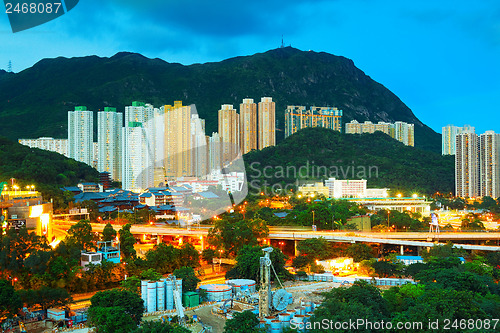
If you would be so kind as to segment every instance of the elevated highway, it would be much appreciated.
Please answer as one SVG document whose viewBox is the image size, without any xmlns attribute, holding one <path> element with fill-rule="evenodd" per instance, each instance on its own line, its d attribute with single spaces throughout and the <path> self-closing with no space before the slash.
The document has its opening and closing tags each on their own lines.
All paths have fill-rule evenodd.
<svg viewBox="0 0 500 333">
<path fill-rule="evenodd" d="M 500 251 L 500 232 L 443 232 L 439 233 L 419 232 L 347 232 L 325 231 L 312 231 L 312 229 L 292 227 L 270 227 L 269 240 L 281 240 L 298 241 L 313 238 L 322 237 L 329 241 L 354 243 L 358 242 L 386 244 L 405 246 L 426 247 L 431 247 L 451 241 L 455 247 L 461 247 L 466 250 L 493 251 Z M 205 238 L 208 234 L 210 227 L 206 225 L 196 226 L 189 229 L 169 226 L 147 225 L 132 225 L 131 230 L 132 234 L 137 235 L 198 237 Z M 63 230 L 67 230 L 75 222 L 59 221 L 55 221 L 54 229 Z M 92 228 L 94 232 L 101 232 L 106 224 L 92 224 Z M 492 241 L 496 243 L 496 246 L 486 245 L 481 244 L 487 241 Z M 118 231 L 122 225 L 112 225 Z M 475 244 L 468 244 L 467 242 L 477 243 Z"/>
</svg>

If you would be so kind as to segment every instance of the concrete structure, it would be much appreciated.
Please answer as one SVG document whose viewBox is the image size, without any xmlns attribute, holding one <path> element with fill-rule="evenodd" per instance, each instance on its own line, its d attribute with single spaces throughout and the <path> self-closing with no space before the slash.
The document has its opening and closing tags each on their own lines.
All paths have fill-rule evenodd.
<svg viewBox="0 0 500 333">
<path fill-rule="evenodd" d="M 243 99 L 243 103 L 240 104 L 240 147 L 243 155 L 252 150 L 256 150 L 258 148 L 257 143 L 257 104 L 253 102 L 255 100 L 247 98 L 249 99 Z"/>
<path fill-rule="evenodd" d="M 86 106 L 77 106 L 74 111 L 68 111 L 68 155 L 69 157 L 92 166 L 93 160 L 93 112 L 87 110 Z"/>
<path fill-rule="evenodd" d="M 228 104 L 224 104 L 218 112 L 218 132 L 221 137 L 221 144 L 222 164 L 226 165 L 232 162 L 236 158 L 239 153 L 240 134 L 239 115 L 233 107 L 233 105 Z"/>
<path fill-rule="evenodd" d="M 367 187 L 367 180 L 343 180 L 332 178 L 328 178 L 330 179 L 325 180 L 325 185 L 329 190 L 329 198 L 364 198 Z"/>
<path fill-rule="evenodd" d="M 369 215 L 360 215 L 358 216 L 354 216 L 350 218 L 347 219 L 347 224 L 353 224 L 355 225 L 357 230 L 365 232 L 370 232 L 371 230 L 371 220 Z"/>
<path fill-rule="evenodd" d="M 456 139 L 455 171 L 456 191 L 456 195 L 460 197 L 474 197 L 479 196 L 479 167 L 478 144 L 478 136 L 474 132 L 470 131 L 468 132 L 464 132 L 457 134 Z"/>
<path fill-rule="evenodd" d="M 475 133 L 475 128 L 469 125 L 464 125 L 464 127 L 459 127 L 452 125 L 449 125 L 442 127 L 442 155 L 456 155 L 456 138 L 457 134 L 464 132 L 468 132 Z"/>
<path fill-rule="evenodd" d="M 177 177 L 193 175 L 192 165 L 192 157 L 192 113 L 191 106 L 183 106 L 181 101 L 174 101 L 174 106 L 166 105 L 161 108 L 164 113 L 164 162 L 165 176 L 169 179 L 174 179 Z M 195 127 L 202 126 L 199 121 L 195 120 Z M 198 128 L 194 128 L 197 130 L 197 135 L 199 135 Z"/>
<path fill-rule="evenodd" d="M 414 146 L 414 124 L 410 124 L 405 122 L 397 121 L 393 124 L 382 122 L 377 123 L 379 124 L 374 124 L 370 121 L 365 121 L 364 123 L 360 123 L 354 120 L 346 124 L 345 131 L 346 134 L 352 134 L 373 133 L 377 131 L 380 131 L 403 143 L 408 146 Z"/>
<path fill-rule="evenodd" d="M 276 126 L 275 111 L 275 102 L 273 102 L 271 97 L 262 97 L 260 102 L 258 104 L 258 149 L 263 149 L 267 147 L 276 145 L 276 135 L 275 130 Z"/>
<path fill-rule="evenodd" d="M 426 197 L 404 197 L 400 198 L 398 197 L 394 198 L 389 197 L 387 198 L 356 198 L 346 199 L 348 200 L 364 206 L 368 209 L 372 211 L 385 210 L 396 210 L 400 212 L 408 211 L 421 214 L 424 216 L 430 216 L 430 207 L 431 201 L 427 201 Z"/>
<path fill-rule="evenodd" d="M 209 152 L 208 150 L 209 146 L 207 138 L 205 134 L 205 120 L 199 118 L 198 114 L 191 114 L 191 124 L 192 166 L 192 175 L 198 177 L 205 177 L 209 171 Z"/>
<path fill-rule="evenodd" d="M 480 181 L 480 197 L 488 196 L 495 199 L 500 197 L 500 135 L 492 131 L 488 131 L 479 136 L 479 159 Z"/>
<path fill-rule="evenodd" d="M 305 196 L 317 196 L 322 195 L 326 198 L 329 197 L 329 189 L 326 185 L 325 187 L 322 182 L 317 182 L 313 184 L 305 184 L 301 186 L 298 187 L 298 193 Z"/>
<path fill-rule="evenodd" d="M 13 228 L 17 229 L 24 226 L 33 231 L 39 236 L 43 236 L 47 239 L 49 243 L 53 241 L 53 230 L 52 226 L 53 212 L 53 207 L 52 203 L 44 202 L 40 193 L 33 191 L 3 191 L 0 200 L 0 206 L 2 209 L 2 214 L 5 216 L 7 228 Z"/>
<path fill-rule="evenodd" d="M 209 165 L 209 170 L 213 171 L 216 170 L 221 170 L 222 168 L 222 139 L 219 133 L 215 132 L 213 132 L 211 137 L 209 137 L 209 160 L 208 167 Z"/>
<path fill-rule="evenodd" d="M 36 139 L 19 139 L 18 142 L 23 145 L 27 146 L 31 148 L 38 148 L 44 150 L 55 152 L 63 155 L 69 158 L 68 149 L 68 139 L 56 139 L 49 137 L 41 137 Z"/>
<path fill-rule="evenodd" d="M 154 150 L 148 129 L 139 122 L 129 122 L 123 129 L 123 144 L 122 183 L 122 188 L 126 190 L 130 190 L 138 192 L 146 188 L 154 186 L 154 170 L 153 166 L 154 160 Z"/>
<path fill-rule="evenodd" d="M 97 170 L 100 172 L 108 172 L 113 180 L 121 181 L 121 175 L 122 169 L 121 165 L 122 161 L 122 139 L 123 113 L 116 112 L 116 108 L 109 107 L 105 107 L 103 111 L 98 111 L 98 147 Z"/>
<path fill-rule="evenodd" d="M 232 286 L 232 295 L 236 295 L 242 292 L 248 291 L 250 293 L 255 293 L 256 289 L 256 282 L 255 280 L 247 279 L 230 279 L 232 280 L 227 280 L 224 282 L 228 285 Z"/>
<path fill-rule="evenodd" d="M 230 285 L 224 284 L 208 284 L 206 285 L 200 285 L 199 289 L 205 290 L 207 294 L 207 300 L 211 302 L 214 301 L 222 301 L 220 300 L 230 299 L 232 295 L 232 288 Z"/>
<path fill-rule="evenodd" d="M 311 106 L 307 111 L 305 106 L 300 106 L 288 105 L 285 114 L 285 138 L 295 133 L 299 130 L 308 127 L 321 127 L 333 130 L 341 131 L 342 125 L 342 119 L 343 111 L 336 108 L 328 107 L 321 107 Z"/>
</svg>

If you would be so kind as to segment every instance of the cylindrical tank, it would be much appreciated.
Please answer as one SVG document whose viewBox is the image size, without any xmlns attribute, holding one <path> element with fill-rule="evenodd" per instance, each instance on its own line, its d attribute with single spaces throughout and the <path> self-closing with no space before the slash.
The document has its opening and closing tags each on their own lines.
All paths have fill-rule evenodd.
<svg viewBox="0 0 500 333">
<path fill-rule="evenodd" d="M 312 303 L 310 302 L 306 302 L 304 305 L 306 314 L 312 311 L 313 310 L 312 305 Z"/>
<path fill-rule="evenodd" d="M 270 325 L 273 320 L 276 320 L 276 317 L 274 316 L 267 316 L 269 317 L 265 317 L 264 319 L 267 325 Z"/>
<path fill-rule="evenodd" d="M 201 289 L 206 291 L 208 301 L 220 301 L 222 300 L 231 298 L 231 293 L 232 289 L 230 285 L 222 284 L 208 284 L 206 285 L 201 285 L 200 288 Z"/>
<path fill-rule="evenodd" d="M 148 294 L 147 303 L 147 312 L 152 312 L 156 311 L 156 303 L 157 297 L 156 293 L 157 289 L 157 285 L 156 281 L 149 281 L 148 283 L 148 287 L 147 296 Z"/>
<path fill-rule="evenodd" d="M 302 307 L 296 307 L 295 309 L 296 313 L 296 317 L 298 315 L 305 315 L 305 307 L 300 306 Z"/>
<path fill-rule="evenodd" d="M 165 292 L 166 310 L 170 310 L 174 309 L 174 303 L 173 292 L 174 282 L 171 280 L 166 280 L 165 288 Z"/>
<path fill-rule="evenodd" d="M 241 292 L 242 288 L 243 289 L 249 288 L 248 289 L 250 293 L 255 293 L 256 285 L 256 284 L 255 280 L 247 279 L 234 279 L 230 280 L 226 280 L 226 284 L 231 285 L 232 289 L 233 295 L 236 295 Z"/>
<path fill-rule="evenodd" d="M 274 333 L 280 333 L 282 330 L 281 321 L 277 320 L 272 320 L 270 325 L 270 329 L 269 332 Z"/>
<path fill-rule="evenodd" d="M 266 326 L 266 321 L 264 320 L 260 320 L 259 323 L 259 328 L 265 328 Z"/>
<path fill-rule="evenodd" d="M 157 282 L 157 311 L 161 311 L 165 310 L 165 288 L 164 281 L 161 281 L 161 280 Z"/>
<path fill-rule="evenodd" d="M 182 285 L 182 279 L 177 279 L 176 284 L 177 289 L 182 299 L 182 294 L 183 290 Z"/>
<path fill-rule="evenodd" d="M 147 308 L 147 303 L 148 285 L 148 281 L 146 280 L 142 280 L 141 283 L 141 297 L 144 303 L 144 306 L 146 310 Z"/>
<path fill-rule="evenodd" d="M 279 314 L 279 319 L 282 324 L 282 328 L 286 328 L 290 327 L 290 323 L 291 317 L 290 313 L 286 312 Z"/>
</svg>

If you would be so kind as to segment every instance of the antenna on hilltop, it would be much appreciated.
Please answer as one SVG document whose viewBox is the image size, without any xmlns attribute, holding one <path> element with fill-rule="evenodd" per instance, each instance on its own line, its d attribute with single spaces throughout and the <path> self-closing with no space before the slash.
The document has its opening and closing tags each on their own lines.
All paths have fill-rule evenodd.
<svg viewBox="0 0 500 333">
<path fill-rule="evenodd" d="M 284 48 L 285 47 L 284 42 L 283 36 L 282 34 L 282 39 L 280 48 Z"/>
<path fill-rule="evenodd" d="M 12 62 L 13 61 L 9 60 L 7 68 L 7 72 L 12 72 Z"/>
</svg>

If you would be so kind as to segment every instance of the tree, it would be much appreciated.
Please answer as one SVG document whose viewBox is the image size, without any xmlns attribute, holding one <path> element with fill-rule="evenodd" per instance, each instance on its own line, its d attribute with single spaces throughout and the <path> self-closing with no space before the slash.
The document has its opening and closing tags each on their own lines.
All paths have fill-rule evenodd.
<svg viewBox="0 0 500 333">
<path fill-rule="evenodd" d="M 134 333 L 189 333 L 192 332 L 183 327 L 179 326 L 172 325 L 168 323 L 163 323 L 159 321 L 148 321 L 142 323 L 140 327 L 135 330 Z"/>
<path fill-rule="evenodd" d="M 224 328 L 224 333 L 254 333 L 263 332 L 262 330 L 258 329 L 259 321 L 256 315 L 249 310 L 241 312 L 235 312 L 233 318 L 226 321 Z"/>
<path fill-rule="evenodd" d="M 139 294 L 140 290 L 141 282 L 141 278 L 140 280 L 137 276 L 133 276 L 131 277 L 130 277 L 125 280 L 121 281 L 121 283 L 120 284 L 122 289 Z"/>
<path fill-rule="evenodd" d="M 66 245 L 75 247 L 81 251 L 90 249 L 95 248 L 93 243 L 94 239 L 94 235 L 92 232 L 92 227 L 89 220 L 81 220 L 70 227 L 68 231 L 68 235 L 66 238 Z"/>
<path fill-rule="evenodd" d="M 102 234 L 102 240 L 106 242 L 113 241 L 116 237 L 117 233 L 116 231 L 110 223 L 108 222 L 104 228 Z"/>
<path fill-rule="evenodd" d="M 199 257 L 199 253 L 194 247 L 191 243 L 185 243 L 181 248 L 178 255 L 178 259 L 177 261 L 178 265 L 177 268 L 184 266 L 194 267 L 198 267 L 200 266 Z"/>
<path fill-rule="evenodd" d="M 162 275 L 153 269 L 151 268 L 148 269 L 142 272 L 140 276 L 142 280 L 156 281 L 160 280 L 162 277 Z"/>
<path fill-rule="evenodd" d="M 5 280 L 0 280 L 0 319 L 6 317 L 11 318 L 17 314 L 22 306 L 21 298 L 18 293 L 17 294 L 12 285 L 9 281 Z"/>
<path fill-rule="evenodd" d="M 370 246 L 363 243 L 355 243 L 357 244 L 353 244 L 347 248 L 346 253 L 348 256 L 353 258 L 354 262 L 360 262 L 364 260 L 368 260 L 374 257 L 374 253 L 373 248 L 370 247 Z"/>
<path fill-rule="evenodd" d="M 241 249 L 236 259 L 237 263 L 231 270 L 226 273 L 226 278 L 230 279 L 233 278 L 244 278 L 259 281 L 260 271 L 260 257 L 264 257 L 263 247 L 259 246 L 249 246 L 247 245 Z M 271 262 L 277 275 L 282 279 L 290 279 L 291 275 L 285 268 L 286 257 L 278 248 L 274 248 L 270 255 Z M 271 279 L 275 279 L 274 274 L 271 274 Z"/>
<path fill-rule="evenodd" d="M 178 278 L 182 278 L 183 291 L 195 291 L 199 282 L 201 281 L 196 275 L 194 269 L 191 267 L 182 267 L 176 270 L 172 273 Z"/>
<path fill-rule="evenodd" d="M 91 323 L 97 328 L 99 332 L 107 333 L 111 333 L 132 332 L 136 327 L 133 318 L 128 315 L 126 309 L 122 307 L 118 306 L 104 307 L 93 307 L 91 306 L 88 311 L 88 317 Z"/>
<path fill-rule="evenodd" d="M 308 259 L 313 261 L 316 260 L 322 260 L 330 258 L 331 253 L 329 250 L 329 243 L 324 238 L 320 237 L 321 238 L 313 238 L 304 240 L 299 242 L 297 246 L 297 250 L 304 256 L 308 257 Z"/>
<path fill-rule="evenodd" d="M 212 271 L 214 271 L 213 259 L 216 257 L 216 252 L 214 249 L 210 248 L 207 248 L 203 250 L 201 256 L 202 254 L 202 259 L 211 264 L 212 268 Z"/>
<path fill-rule="evenodd" d="M 372 264 L 373 269 L 374 269 L 376 274 L 381 277 L 385 277 L 392 276 L 398 273 L 398 264 L 394 263 L 389 260 L 380 260 L 373 263 Z"/>
<path fill-rule="evenodd" d="M 131 224 L 126 224 L 120 229 L 118 233 L 119 233 L 120 247 L 122 255 L 126 258 L 135 258 L 136 256 L 136 251 L 133 245 L 137 242 L 136 241 L 134 237 L 130 231 L 131 227 Z"/>
<path fill-rule="evenodd" d="M 304 255 L 302 255 L 295 257 L 292 261 L 292 266 L 297 269 L 305 268 L 306 267 L 310 265 L 313 261 L 313 259 L 309 257 Z"/>
<path fill-rule="evenodd" d="M 114 289 L 96 293 L 91 299 L 91 304 L 89 308 L 89 317 L 92 322 L 101 322 L 101 319 L 106 318 L 112 319 L 109 316 L 117 316 L 117 319 L 123 320 L 122 316 L 124 315 L 131 318 L 133 324 L 138 325 L 141 321 L 144 310 L 144 302 L 138 294 L 125 290 Z M 93 309 L 111 308 L 111 310 L 103 311 Z"/>
</svg>

